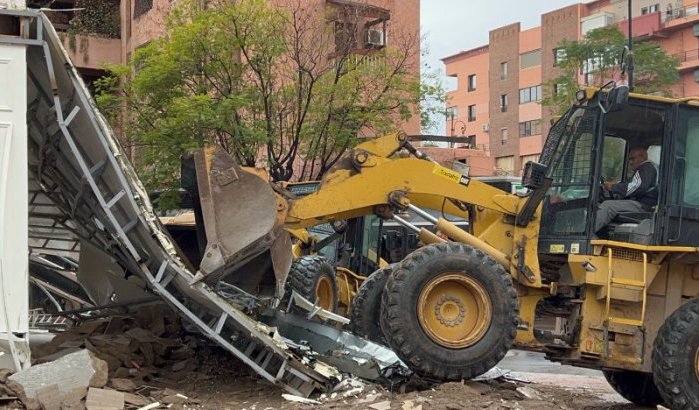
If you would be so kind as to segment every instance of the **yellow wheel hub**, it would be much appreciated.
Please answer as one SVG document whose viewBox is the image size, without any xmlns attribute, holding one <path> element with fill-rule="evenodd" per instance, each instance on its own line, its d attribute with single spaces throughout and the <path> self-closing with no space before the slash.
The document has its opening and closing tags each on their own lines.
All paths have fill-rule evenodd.
<svg viewBox="0 0 699 410">
<path fill-rule="evenodd" d="M 697 380 L 698 383 L 699 381 L 699 349 L 698 347 L 695 353 L 695 376 Z"/>
<path fill-rule="evenodd" d="M 481 339 L 489 328 L 492 318 L 492 308 L 490 299 L 482 285 L 473 279 L 462 273 L 444 273 L 431 280 L 425 287 L 420 294 L 418 302 L 418 319 L 422 328 L 431 339 L 442 346 L 456 349 L 469 347 Z"/>
<path fill-rule="evenodd" d="M 324 309 L 331 311 L 333 310 L 334 302 L 335 298 L 333 282 L 326 276 L 321 276 L 318 280 L 316 284 L 315 292 L 316 296 L 316 304 Z"/>
</svg>

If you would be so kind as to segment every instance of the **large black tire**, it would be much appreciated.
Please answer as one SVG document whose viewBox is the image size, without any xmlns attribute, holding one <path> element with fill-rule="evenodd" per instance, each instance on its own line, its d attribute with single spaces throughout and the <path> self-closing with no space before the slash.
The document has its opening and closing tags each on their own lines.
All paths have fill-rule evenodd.
<svg viewBox="0 0 699 410">
<path fill-rule="evenodd" d="M 332 312 L 337 310 L 339 295 L 338 286 L 334 267 L 322 256 L 314 255 L 307 255 L 296 259 L 292 262 L 287 281 L 288 286 L 299 294 L 314 303 L 318 303 L 321 307 Z"/>
<path fill-rule="evenodd" d="M 394 266 L 390 265 L 377 270 L 366 279 L 359 288 L 352 302 L 350 329 L 354 333 L 375 342 L 382 344 L 386 344 L 386 340 L 380 325 L 380 315 L 381 299 L 385 284 L 392 271 Z"/>
<path fill-rule="evenodd" d="M 489 256 L 471 246 L 459 243 L 441 243 L 428 245 L 415 251 L 395 267 L 386 284 L 382 300 L 382 327 L 389 344 L 397 354 L 410 368 L 423 377 L 440 380 L 454 380 L 469 379 L 485 373 L 503 358 L 513 343 L 516 333 L 519 311 L 517 296 L 510 275 Z M 453 329 L 464 329 L 465 335 L 446 342 L 435 339 L 435 334 L 447 334 Z M 483 303 L 475 305 L 462 296 L 469 292 Z M 425 304 L 424 301 L 433 297 L 437 299 L 435 304 Z M 470 323 L 475 317 L 478 322 L 471 327 Z M 423 316 L 418 317 L 420 308 Z"/>
<path fill-rule="evenodd" d="M 656 406 L 663 403 L 663 399 L 654 383 L 652 374 L 634 371 L 611 371 L 604 370 L 603 374 L 613 389 L 623 397 L 633 403 L 642 406 Z"/>
<path fill-rule="evenodd" d="M 655 384 L 668 406 L 674 410 L 699 409 L 699 297 L 681 306 L 666 319 L 655 340 L 652 355 L 652 365 Z"/>
</svg>

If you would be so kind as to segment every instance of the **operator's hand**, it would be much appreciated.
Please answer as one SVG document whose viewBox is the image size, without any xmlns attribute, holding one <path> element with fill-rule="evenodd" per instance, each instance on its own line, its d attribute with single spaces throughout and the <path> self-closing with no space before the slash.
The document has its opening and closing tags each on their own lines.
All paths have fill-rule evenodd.
<svg viewBox="0 0 699 410">
<path fill-rule="evenodd" d="M 613 183 L 609 181 L 604 181 L 603 184 L 604 189 L 608 191 L 611 191 L 613 188 Z"/>
</svg>

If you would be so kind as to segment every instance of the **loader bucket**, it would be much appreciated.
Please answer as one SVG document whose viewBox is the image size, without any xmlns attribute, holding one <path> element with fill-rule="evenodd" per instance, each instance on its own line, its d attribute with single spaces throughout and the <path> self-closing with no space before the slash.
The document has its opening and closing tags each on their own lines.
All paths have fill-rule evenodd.
<svg viewBox="0 0 699 410">
<path fill-rule="evenodd" d="M 223 279 L 244 289 L 259 291 L 262 281 L 276 287 L 276 294 L 281 295 L 292 257 L 290 240 L 283 228 L 286 207 L 274 192 L 269 182 L 260 175 L 244 169 L 227 153 L 219 148 L 204 148 L 182 159 L 182 186 L 193 197 L 200 261 L 191 261 L 197 268 L 201 279 L 212 286 Z M 239 271 L 245 271 L 239 274 L 230 275 Z M 270 279 L 271 269 L 275 273 Z"/>
</svg>

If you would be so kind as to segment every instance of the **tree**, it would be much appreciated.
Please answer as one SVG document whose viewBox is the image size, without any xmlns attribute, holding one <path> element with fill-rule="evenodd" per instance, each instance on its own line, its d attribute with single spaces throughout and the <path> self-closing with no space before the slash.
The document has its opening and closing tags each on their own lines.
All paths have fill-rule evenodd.
<svg viewBox="0 0 699 410">
<path fill-rule="evenodd" d="M 361 30 L 368 17 L 375 18 L 376 8 L 347 7 L 339 5 L 327 13 L 314 7 L 305 8 L 299 0 L 277 1 L 277 7 L 270 6 L 266 0 L 216 0 L 207 2 L 208 7 L 202 8 L 198 0 L 186 0 L 173 10 L 167 22 L 167 35 L 137 50 L 129 66 L 109 67 L 112 75 L 98 83 L 98 102 L 138 146 L 139 164 L 149 188 L 167 189 L 178 186 L 179 158 L 186 150 L 212 144 L 221 146 L 245 166 L 264 165 L 274 180 L 319 178 L 352 146 L 364 135 L 376 135 L 395 130 L 397 122 L 409 119 L 426 93 L 436 89 L 420 85 L 418 66 L 419 34 L 391 30 L 389 47 L 365 46 Z"/>
<path fill-rule="evenodd" d="M 560 70 L 560 75 L 546 83 L 545 97 L 541 104 L 551 107 L 554 113 L 561 114 L 575 102 L 575 92 L 587 86 L 602 86 L 610 80 L 621 81 L 622 72 L 620 64 L 626 43 L 625 36 L 616 24 L 592 30 L 587 33 L 581 42 L 564 40 L 558 45 L 557 52 L 560 57 L 557 65 Z M 652 41 L 635 42 L 633 47 L 634 65 L 635 92 L 644 93 L 659 93 L 667 96 L 672 95 L 668 87 L 679 80 L 678 68 L 679 62 L 666 54 L 658 44 Z"/>
</svg>

